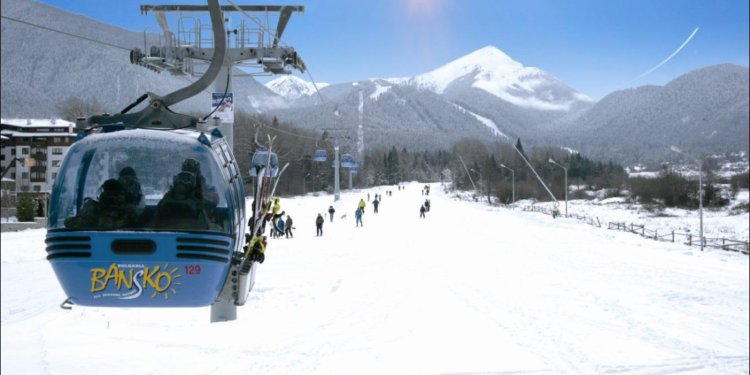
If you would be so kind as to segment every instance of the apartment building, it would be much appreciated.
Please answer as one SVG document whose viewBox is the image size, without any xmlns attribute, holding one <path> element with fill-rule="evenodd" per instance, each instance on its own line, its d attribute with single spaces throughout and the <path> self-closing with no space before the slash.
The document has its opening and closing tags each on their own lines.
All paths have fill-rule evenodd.
<svg viewBox="0 0 750 375">
<path fill-rule="evenodd" d="M 63 157 L 73 142 L 76 136 L 74 123 L 59 119 L 0 119 L 1 142 L 0 147 L 0 162 L 3 174 L 3 192 L 9 191 L 13 194 L 19 192 L 50 192 L 59 171 Z"/>
</svg>

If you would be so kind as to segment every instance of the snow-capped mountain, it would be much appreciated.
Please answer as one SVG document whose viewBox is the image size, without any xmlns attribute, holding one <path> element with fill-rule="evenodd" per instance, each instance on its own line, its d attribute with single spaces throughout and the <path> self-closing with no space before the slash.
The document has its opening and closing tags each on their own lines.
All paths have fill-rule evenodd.
<svg viewBox="0 0 750 375">
<path fill-rule="evenodd" d="M 304 96 L 308 96 L 315 95 L 316 91 L 315 85 L 319 90 L 330 85 L 327 83 L 316 83 L 314 84 L 292 75 L 285 75 L 270 81 L 265 84 L 266 87 L 277 94 L 288 99 L 294 100 Z"/>
<path fill-rule="evenodd" d="M 371 146 L 383 146 L 396 141 L 401 147 L 418 148 L 450 147 L 453 142 L 464 137 L 506 142 L 517 137 L 532 138 L 540 131 L 540 127 L 592 107 L 593 102 L 590 98 L 567 86 L 556 78 L 537 68 L 524 67 L 494 46 L 488 46 L 468 54 L 429 72 L 412 77 L 396 78 L 378 78 L 331 85 L 320 90 L 327 104 L 322 106 L 318 96 L 300 95 L 310 84 L 296 78 L 286 77 L 277 80 L 284 85 L 274 91 L 291 99 L 291 91 L 294 96 L 288 108 L 268 109 L 274 116 L 302 127 L 317 129 L 337 121 L 343 124 L 359 124 L 361 110 L 367 142 Z M 331 106 L 337 107 L 342 115 L 336 119 L 328 113 Z"/>
<path fill-rule="evenodd" d="M 483 90 L 503 100 L 520 107 L 541 110 L 558 110 L 565 111 L 569 110 L 577 103 L 594 103 L 591 98 L 568 87 L 556 78 L 540 69 L 533 67 L 525 67 L 520 63 L 515 61 L 502 51 L 494 46 L 486 46 L 429 72 L 410 79 L 392 79 L 394 83 L 405 82 L 423 88 L 429 89 L 439 94 L 444 94 L 450 89 L 471 87 Z"/>
</svg>

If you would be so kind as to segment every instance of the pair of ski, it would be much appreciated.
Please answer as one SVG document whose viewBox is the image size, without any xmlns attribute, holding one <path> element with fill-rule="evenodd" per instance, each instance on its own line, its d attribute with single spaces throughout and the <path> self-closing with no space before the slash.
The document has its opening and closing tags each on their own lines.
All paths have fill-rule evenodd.
<svg viewBox="0 0 750 375">
<path fill-rule="evenodd" d="M 270 176 L 271 160 L 273 142 L 275 139 L 275 135 L 272 139 L 269 134 L 268 139 L 268 157 L 265 165 L 257 172 L 256 181 L 256 187 L 254 195 L 252 225 L 251 229 L 252 231 L 247 250 L 239 267 L 240 270 L 246 270 L 252 266 L 252 261 L 250 257 L 256 237 L 262 236 L 265 230 L 265 215 L 264 208 L 269 207 L 269 203 L 275 193 L 279 181 L 282 174 L 289 165 L 287 162 L 278 172 L 275 176 Z M 269 195 L 268 191 L 273 179 L 275 179 Z"/>
</svg>

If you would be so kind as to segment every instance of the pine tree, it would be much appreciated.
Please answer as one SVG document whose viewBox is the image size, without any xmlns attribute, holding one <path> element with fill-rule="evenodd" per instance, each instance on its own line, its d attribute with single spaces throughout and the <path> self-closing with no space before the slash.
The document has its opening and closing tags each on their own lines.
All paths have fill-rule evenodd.
<svg viewBox="0 0 750 375">
<path fill-rule="evenodd" d="M 29 194 L 22 194 L 18 201 L 16 216 L 19 222 L 30 222 L 34 221 L 35 209 L 35 202 Z"/>
</svg>

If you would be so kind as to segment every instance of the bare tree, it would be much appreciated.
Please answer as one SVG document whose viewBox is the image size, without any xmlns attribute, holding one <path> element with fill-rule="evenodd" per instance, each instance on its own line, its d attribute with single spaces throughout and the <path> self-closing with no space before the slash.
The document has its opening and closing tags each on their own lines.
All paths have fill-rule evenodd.
<svg viewBox="0 0 750 375">
<path fill-rule="evenodd" d="M 60 102 L 57 107 L 58 116 L 67 121 L 75 122 L 77 118 L 90 116 L 103 113 L 103 106 L 95 98 L 87 100 L 79 97 L 72 97 L 72 96 Z"/>
</svg>

